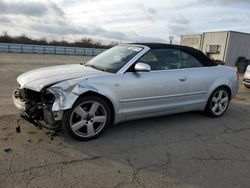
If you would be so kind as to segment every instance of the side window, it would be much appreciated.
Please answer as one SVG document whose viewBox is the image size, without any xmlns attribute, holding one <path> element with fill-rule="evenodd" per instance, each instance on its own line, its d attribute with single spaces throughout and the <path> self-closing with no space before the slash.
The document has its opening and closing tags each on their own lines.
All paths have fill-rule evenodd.
<svg viewBox="0 0 250 188">
<path fill-rule="evenodd" d="M 187 53 L 183 52 L 181 52 L 182 62 L 183 69 L 184 68 L 192 68 L 199 67 L 203 67 L 203 65 L 195 58 L 191 55 Z"/>
<path fill-rule="evenodd" d="M 162 70 L 177 69 L 182 68 L 181 55 L 182 52 L 180 50 L 176 49 L 154 49 L 152 50 L 151 50 L 145 55 L 141 58 L 140 58 L 138 62 L 142 62 L 147 64 L 151 66 L 151 69 L 152 71 L 157 70 Z"/>
</svg>

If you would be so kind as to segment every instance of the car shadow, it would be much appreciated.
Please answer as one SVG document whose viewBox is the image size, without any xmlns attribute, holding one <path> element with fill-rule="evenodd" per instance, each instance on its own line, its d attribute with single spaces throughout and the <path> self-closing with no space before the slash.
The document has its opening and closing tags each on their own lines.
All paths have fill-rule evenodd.
<svg viewBox="0 0 250 188">
<path fill-rule="evenodd" d="M 195 127 L 196 127 L 202 124 L 202 121 L 211 121 L 211 119 L 200 112 L 189 112 L 185 113 L 163 116 L 129 121 L 110 126 L 105 131 L 101 136 L 93 140 L 85 142 L 77 141 L 71 138 L 64 133 L 62 133 L 64 138 L 64 142 L 72 146 L 85 153 L 89 152 L 96 155 L 101 155 L 107 153 L 115 153 L 117 149 L 121 150 L 125 150 L 134 146 L 137 146 L 155 143 L 162 143 L 167 142 L 172 139 L 177 140 L 183 138 L 182 134 L 185 133 L 190 136 L 194 127 L 192 127 L 192 124 L 196 124 Z"/>
</svg>

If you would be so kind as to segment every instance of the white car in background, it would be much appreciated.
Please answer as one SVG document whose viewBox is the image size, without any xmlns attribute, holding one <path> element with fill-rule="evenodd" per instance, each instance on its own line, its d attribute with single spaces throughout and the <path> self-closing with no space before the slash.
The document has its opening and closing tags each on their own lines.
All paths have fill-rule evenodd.
<svg viewBox="0 0 250 188">
<path fill-rule="evenodd" d="M 250 89 L 250 66 L 249 64 L 244 75 L 243 82 L 243 83 L 246 87 Z"/>
</svg>

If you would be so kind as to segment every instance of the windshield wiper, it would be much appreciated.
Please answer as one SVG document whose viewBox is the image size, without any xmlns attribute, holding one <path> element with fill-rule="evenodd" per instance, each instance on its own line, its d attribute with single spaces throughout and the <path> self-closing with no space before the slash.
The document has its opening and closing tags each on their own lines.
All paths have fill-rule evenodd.
<svg viewBox="0 0 250 188">
<path fill-rule="evenodd" d="M 89 64 L 85 64 L 85 66 L 93 68 L 101 71 L 105 71 L 106 73 L 106 70 L 102 68 L 95 65 Z"/>
</svg>

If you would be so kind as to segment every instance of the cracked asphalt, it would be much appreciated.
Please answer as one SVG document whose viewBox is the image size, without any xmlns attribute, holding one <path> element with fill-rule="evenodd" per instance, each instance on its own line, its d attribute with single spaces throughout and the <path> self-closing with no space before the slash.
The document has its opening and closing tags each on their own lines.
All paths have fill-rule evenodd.
<svg viewBox="0 0 250 188">
<path fill-rule="evenodd" d="M 232 101 L 226 114 L 218 119 L 212 119 L 199 112 L 194 112 L 153 118 L 127 122 L 110 127 L 102 136 L 95 140 L 87 142 L 79 142 L 71 139 L 61 132 L 56 135 L 45 129 L 40 130 L 24 121 L 20 121 L 21 127 L 21 133 L 16 132 L 18 113 L 11 101 L 11 92 L 16 86 L 16 76 L 21 73 L 35 68 L 59 64 L 80 63 L 89 57 L 16 54 L 0 54 L 0 174 L 0 187 L 99 187 L 147 187 L 210 188 L 221 188 L 250 187 L 250 90 L 241 85 L 239 94 Z"/>
</svg>

